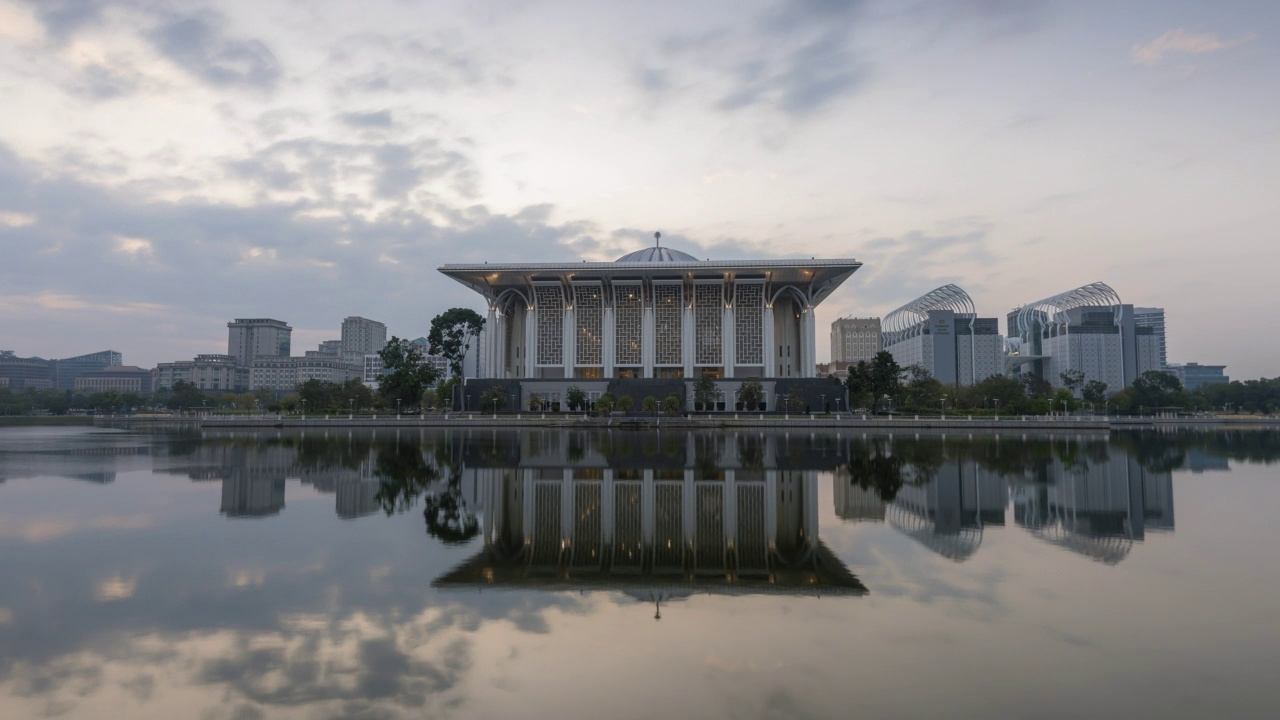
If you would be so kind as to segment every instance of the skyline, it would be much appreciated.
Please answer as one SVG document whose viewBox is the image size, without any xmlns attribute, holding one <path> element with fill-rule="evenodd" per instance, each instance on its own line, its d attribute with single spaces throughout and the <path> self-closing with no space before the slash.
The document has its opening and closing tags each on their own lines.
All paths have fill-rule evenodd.
<svg viewBox="0 0 1280 720">
<path fill-rule="evenodd" d="M 552 2 L 309 4 L 290 2 L 0 2 L 0 81 L 9 111 L 0 118 L 0 345 L 23 356 L 67 357 L 110 346 L 141 367 L 220 350 L 228 318 L 275 317 L 291 323 L 298 349 L 332 338 L 347 314 L 379 319 L 402 338 L 424 335 L 433 316 L 451 306 L 478 307 L 473 294 L 435 271 L 453 262 L 612 260 L 663 235 L 663 244 L 706 258 L 853 257 L 866 264 L 817 312 L 819 328 L 844 315 L 878 316 L 939 285 L 954 281 L 974 296 L 981 316 L 1003 318 L 1014 306 L 1101 279 L 1130 304 L 1166 308 L 1170 361 L 1228 365 L 1235 379 L 1274 375 L 1280 327 L 1264 314 L 1241 312 L 1271 280 L 1263 258 L 1280 214 L 1270 196 L 1280 184 L 1280 101 L 1268 90 L 1280 67 L 1275 50 L 1280 7 L 1261 2 L 1054 5 L 1046 2 L 804 2 L 629 6 Z M 819 332 L 817 358 L 830 358 L 826 332 Z"/>
</svg>

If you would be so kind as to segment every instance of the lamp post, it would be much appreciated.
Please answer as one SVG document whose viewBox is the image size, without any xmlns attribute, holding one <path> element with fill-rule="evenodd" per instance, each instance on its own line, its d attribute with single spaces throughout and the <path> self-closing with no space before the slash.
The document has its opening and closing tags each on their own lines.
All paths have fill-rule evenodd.
<svg viewBox="0 0 1280 720">
<path fill-rule="evenodd" d="M 1068 402 L 1065 398 L 1061 401 L 1064 409 L 1064 419 L 1068 414 Z"/>
<path fill-rule="evenodd" d="M 941 396 L 941 415 L 944 420 L 945 418 L 945 406 L 948 396 L 945 394 Z"/>
<path fill-rule="evenodd" d="M 820 403 L 821 409 L 824 413 L 826 411 L 825 400 L 825 393 L 820 393 Z"/>
<path fill-rule="evenodd" d="M 305 419 L 306 415 L 306 402 L 305 398 L 301 398 L 302 412 L 302 419 L 306 420 Z"/>
<path fill-rule="evenodd" d="M 396 403 L 397 401 L 397 420 L 400 419 L 400 415 L 401 413 L 400 409 L 401 405 L 401 398 L 397 398 Z"/>
<path fill-rule="evenodd" d="M 999 408 L 1000 398 L 994 398 L 995 412 L 995 417 L 997 421 L 999 418 Z"/>
<path fill-rule="evenodd" d="M 349 398 L 349 419 L 353 419 L 354 415 L 354 398 Z"/>
</svg>

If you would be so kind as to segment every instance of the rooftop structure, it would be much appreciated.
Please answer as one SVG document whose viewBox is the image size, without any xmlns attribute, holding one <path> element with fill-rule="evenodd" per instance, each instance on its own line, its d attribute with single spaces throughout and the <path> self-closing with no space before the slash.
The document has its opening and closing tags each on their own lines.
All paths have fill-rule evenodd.
<svg viewBox="0 0 1280 720">
<path fill-rule="evenodd" d="M 971 385 L 1003 372 L 1003 341 L 998 331 L 998 319 L 978 317 L 972 298 L 961 288 L 952 283 L 930 291 L 896 309 L 884 318 L 882 328 L 884 349 L 890 352 L 901 367 L 920 364 L 935 378 L 941 382 L 954 385 Z"/>
<path fill-rule="evenodd" d="M 1021 306 L 1008 314 L 1009 332 L 1021 339 L 1019 355 L 1010 357 L 1010 368 L 1021 367 L 1023 372 L 1033 372 L 1056 387 L 1063 387 L 1062 373 L 1078 370 L 1086 380 L 1103 382 L 1113 391 L 1126 387 L 1143 372 L 1159 369 L 1159 345 L 1153 327 L 1136 325 L 1133 306 L 1124 304 L 1115 290 L 1105 283 L 1095 282 Z"/>
</svg>

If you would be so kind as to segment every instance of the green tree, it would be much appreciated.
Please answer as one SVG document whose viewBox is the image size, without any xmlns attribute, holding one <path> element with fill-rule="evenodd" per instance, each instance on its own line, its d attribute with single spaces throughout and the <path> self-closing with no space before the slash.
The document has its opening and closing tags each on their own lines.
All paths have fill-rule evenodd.
<svg viewBox="0 0 1280 720">
<path fill-rule="evenodd" d="M 616 404 L 617 400 L 613 394 L 606 392 L 597 399 L 595 405 L 595 411 L 606 414 L 611 412 Z"/>
<path fill-rule="evenodd" d="M 587 402 L 587 395 L 585 391 L 576 386 L 571 386 L 566 390 L 565 397 L 565 403 L 568 409 L 576 412 L 585 409 Z"/>
<path fill-rule="evenodd" d="M 1084 400 L 1089 403 L 1097 405 L 1103 404 L 1106 400 L 1108 384 L 1097 380 L 1090 380 L 1084 384 L 1081 392 Z"/>
<path fill-rule="evenodd" d="M 1051 402 L 1051 406 L 1054 411 L 1064 411 L 1069 412 L 1075 409 L 1076 405 L 1076 401 L 1071 391 L 1066 388 L 1061 388 L 1055 392 Z"/>
<path fill-rule="evenodd" d="M 472 342 L 484 328 L 485 319 L 473 310 L 466 308 L 451 308 L 433 318 L 428 338 L 430 353 L 444 357 L 449 364 L 453 376 L 461 377 L 463 373 L 463 359 Z"/>
<path fill-rule="evenodd" d="M 693 385 L 694 393 L 694 402 L 704 410 L 714 409 L 714 404 L 717 398 L 716 382 L 711 378 L 705 376 L 696 380 Z"/>
<path fill-rule="evenodd" d="M 625 412 L 623 413 L 630 412 L 633 408 L 635 403 L 633 398 L 628 395 L 623 395 L 617 399 L 616 407 L 620 411 Z"/>
<path fill-rule="evenodd" d="M 901 374 L 902 370 L 890 352 L 882 350 L 877 353 L 873 360 L 870 371 L 871 387 L 871 392 L 874 398 L 878 400 L 886 396 L 895 400 L 901 395 Z"/>
<path fill-rule="evenodd" d="M 425 362 L 425 358 L 418 346 L 409 341 L 394 336 L 378 353 L 384 367 L 384 372 L 379 382 L 378 395 L 389 408 L 394 406 L 411 407 L 419 403 L 425 390 L 435 384 L 438 379 L 437 371 L 433 366 Z"/>
<path fill-rule="evenodd" d="M 672 393 L 665 398 L 662 403 L 662 409 L 665 414 L 672 416 L 679 414 L 681 410 L 682 401 L 679 395 Z"/>
<path fill-rule="evenodd" d="M 874 404 L 872 367 L 864 360 L 848 367 L 848 375 L 845 381 L 845 386 L 848 392 L 850 408 L 863 407 L 868 407 Z"/>
<path fill-rule="evenodd" d="M 1085 383 L 1086 378 L 1084 372 L 1080 370 L 1072 368 L 1061 372 L 1059 376 L 1063 386 L 1074 396 L 1080 393 Z"/>
<path fill-rule="evenodd" d="M 642 399 L 641 405 L 644 412 L 651 413 L 658 411 L 659 403 L 656 397 L 652 396 L 647 396 Z"/>
<path fill-rule="evenodd" d="M 530 410 L 536 412 L 542 411 L 546 405 L 546 399 L 542 394 L 534 392 L 536 393 L 530 393 L 528 397 L 528 405 Z"/>
<path fill-rule="evenodd" d="M 495 413 L 506 408 L 507 402 L 507 392 L 503 387 L 495 385 L 486 390 L 481 397 L 481 411 L 486 412 Z"/>
<path fill-rule="evenodd" d="M 764 402 L 764 389 L 762 384 L 759 380 L 753 379 L 748 379 L 743 382 L 739 388 L 738 393 L 738 400 L 742 405 L 743 410 L 751 412 L 758 411 Z"/>
<path fill-rule="evenodd" d="M 184 380 L 177 380 L 173 385 L 166 404 L 171 409 L 199 407 L 209 399 L 199 390 L 195 384 Z"/>
<path fill-rule="evenodd" d="M 1026 395 L 1031 398 L 1048 398 L 1052 395 L 1053 389 L 1051 383 L 1047 380 L 1034 373 L 1023 373 L 1020 378 L 1023 384 Z"/>
</svg>

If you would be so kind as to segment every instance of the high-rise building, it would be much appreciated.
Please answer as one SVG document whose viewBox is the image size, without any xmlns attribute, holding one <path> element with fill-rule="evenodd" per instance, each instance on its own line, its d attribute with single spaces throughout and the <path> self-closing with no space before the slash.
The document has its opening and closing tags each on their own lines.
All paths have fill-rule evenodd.
<svg viewBox="0 0 1280 720">
<path fill-rule="evenodd" d="M 962 386 L 975 385 L 990 377 L 1004 373 L 1004 341 L 998 332 L 998 319 L 978 317 L 973 301 L 964 290 L 954 285 L 944 285 L 893 311 L 884 318 L 884 345 L 901 367 L 920 365 L 933 377 L 945 384 Z"/>
<path fill-rule="evenodd" d="M 1062 374 L 1068 371 L 1081 373 L 1085 380 L 1105 383 L 1111 392 L 1125 388 L 1145 372 L 1160 369 L 1158 337 L 1153 326 L 1135 324 L 1135 306 L 1123 303 L 1114 289 L 1104 283 L 1096 282 L 1016 308 L 1009 316 L 1009 334 L 1020 339 L 1020 348 L 1017 357 L 1010 356 L 1010 366 L 1038 375 L 1055 387 L 1063 387 Z"/>
<path fill-rule="evenodd" d="M 838 319 L 831 324 L 831 358 L 833 363 L 844 362 L 855 363 L 861 361 L 870 362 L 881 349 L 881 318 L 861 318 L 849 317 Z"/>
<path fill-rule="evenodd" d="M 52 361 L 37 357 L 20 358 L 11 350 L 0 350 L 0 378 L 6 380 L 5 386 L 14 389 L 26 388 L 39 389 L 50 389 L 53 385 Z"/>
<path fill-rule="evenodd" d="M 291 336 L 292 328 L 284 321 L 262 318 L 253 319 L 236 319 L 228 323 L 228 355 L 234 358 L 237 364 L 247 368 L 256 357 L 289 357 L 291 348 Z"/>
<path fill-rule="evenodd" d="M 384 323 L 357 316 L 345 317 L 342 324 L 342 357 L 346 363 L 363 368 L 364 356 L 382 350 L 387 341 L 387 329 Z"/>
<path fill-rule="evenodd" d="M 1168 367 L 1167 354 L 1165 313 L 1164 308 L 1134 307 L 1134 322 L 1136 327 L 1150 327 L 1158 342 L 1158 358 L 1159 366 L 1162 370 Z"/>
<path fill-rule="evenodd" d="M 76 378 L 85 373 L 104 370 L 109 367 L 122 365 L 122 354 L 116 351 L 107 350 L 74 357 L 51 361 L 54 388 L 63 389 L 74 389 Z"/>
</svg>

